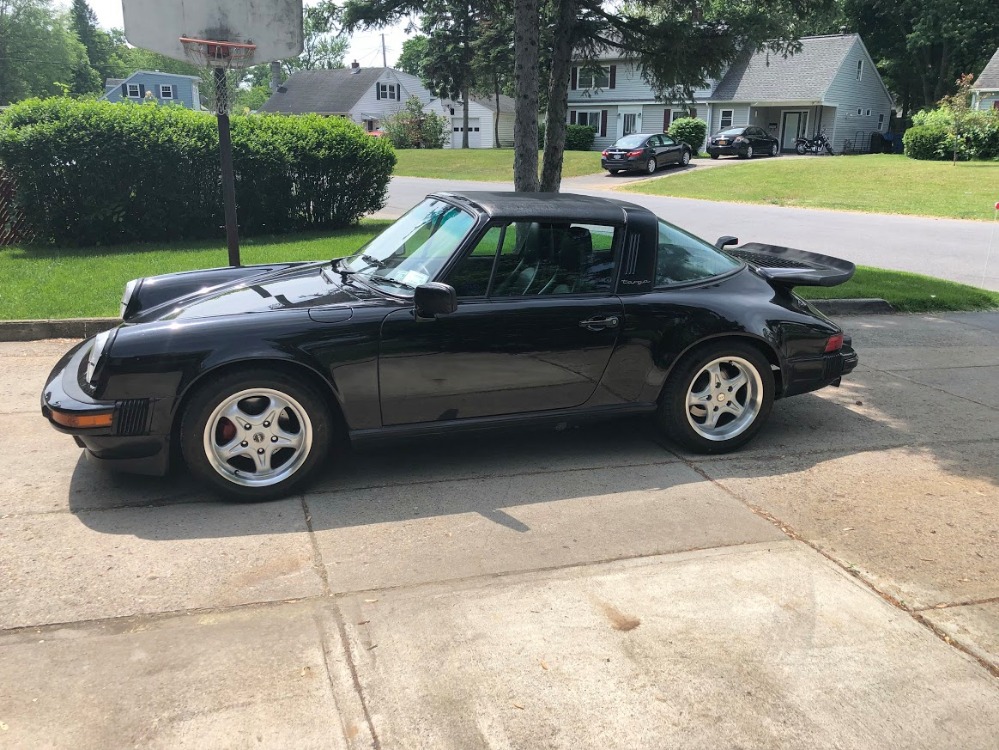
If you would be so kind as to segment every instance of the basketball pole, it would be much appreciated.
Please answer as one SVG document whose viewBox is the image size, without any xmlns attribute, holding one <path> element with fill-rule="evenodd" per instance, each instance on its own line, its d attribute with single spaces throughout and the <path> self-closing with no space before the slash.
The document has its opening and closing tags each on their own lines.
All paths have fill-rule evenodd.
<svg viewBox="0 0 999 750">
<path fill-rule="evenodd" d="M 228 83 L 225 69 L 216 67 L 214 73 L 217 100 L 216 104 L 222 177 L 222 187 L 227 239 L 229 266 L 240 266 L 240 255 L 235 195 L 232 147 L 229 116 Z"/>
</svg>

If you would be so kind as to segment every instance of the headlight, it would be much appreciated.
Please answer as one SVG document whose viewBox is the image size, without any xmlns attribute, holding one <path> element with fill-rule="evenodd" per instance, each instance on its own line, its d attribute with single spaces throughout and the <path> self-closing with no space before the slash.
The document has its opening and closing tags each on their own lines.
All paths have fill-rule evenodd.
<svg viewBox="0 0 999 750">
<path fill-rule="evenodd" d="M 95 377 L 99 363 L 103 357 L 114 332 L 114 329 L 100 333 L 95 337 L 88 357 L 85 378 L 87 384 L 93 386 Z"/>
<path fill-rule="evenodd" d="M 119 317 L 124 319 L 129 306 L 137 290 L 141 283 L 142 279 L 133 279 L 126 283 L 121 301 Z"/>
</svg>

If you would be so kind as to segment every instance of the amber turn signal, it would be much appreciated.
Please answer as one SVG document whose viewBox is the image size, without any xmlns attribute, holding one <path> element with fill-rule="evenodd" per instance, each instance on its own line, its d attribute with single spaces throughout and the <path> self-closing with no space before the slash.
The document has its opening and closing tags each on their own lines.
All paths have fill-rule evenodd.
<svg viewBox="0 0 999 750">
<path fill-rule="evenodd" d="M 72 428 L 88 428 L 111 427 L 114 412 L 82 414 L 74 414 L 52 410 L 51 415 L 51 419 L 58 424 Z"/>
</svg>

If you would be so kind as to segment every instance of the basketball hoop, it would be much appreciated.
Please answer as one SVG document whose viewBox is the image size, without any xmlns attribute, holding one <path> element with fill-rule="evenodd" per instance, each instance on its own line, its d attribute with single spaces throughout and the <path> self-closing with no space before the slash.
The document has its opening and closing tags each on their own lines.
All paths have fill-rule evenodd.
<svg viewBox="0 0 999 750">
<path fill-rule="evenodd" d="M 179 40 L 189 61 L 196 66 L 214 70 L 215 95 L 212 103 L 217 114 L 227 114 L 229 110 L 229 91 L 237 86 L 239 81 L 228 82 L 228 73 L 232 71 L 241 71 L 252 65 L 256 50 L 256 44 L 229 41 L 200 39 L 182 36 Z"/>
</svg>

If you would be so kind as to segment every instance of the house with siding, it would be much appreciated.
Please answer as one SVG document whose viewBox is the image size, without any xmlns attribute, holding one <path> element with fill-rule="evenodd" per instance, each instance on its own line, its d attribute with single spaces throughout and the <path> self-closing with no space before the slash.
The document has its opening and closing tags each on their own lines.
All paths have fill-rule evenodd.
<svg viewBox="0 0 999 750">
<path fill-rule="evenodd" d="M 610 51 L 599 61 L 603 71 L 593 74 L 583 64 L 573 67 L 569 101 L 569 122 L 592 125 L 597 129 L 596 150 L 605 148 L 624 135 L 635 132 L 657 132 L 667 129 L 676 117 L 695 116 L 708 122 L 708 135 L 730 127 L 752 125 L 762 127 L 780 140 L 782 150 L 790 152 L 797 137 L 824 131 L 836 152 L 868 149 L 872 133 L 886 133 L 893 102 L 861 38 L 855 34 L 802 37 L 800 51 L 786 57 L 769 51 L 748 52 L 733 63 L 721 78 L 694 92 L 693 102 L 678 104 L 657 102 L 637 63 Z"/>
<path fill-rule="evenodd" d="M 178 104 L 190 109 L 201 110 L 199 90 L 200 77 L 154 71 L 140 70 L 123 79 L 108 78 L 105 83 L 105 93 L 102 98 L 112 102 L 131 101 L 135 102 L 154 101 L 160 104 Z"/>
<path fill-rule="evenodd" d="M 438 99 L 421 83 L 418 77 L 387 67 L 363 68 L 355 62 L 347 69 L 299 71 L 291 75 L 266 102 L 260 111 L 293 114 L 315 113 L 320 115 L 346 117 L 370 132 L 379 131 L 385 118 L 398 113 L 412 96 L 419 99 L 425 110 L 446 117 L 450 122 L 451 137 L 444 146 L 461 148 L 463 129 L 463 112 L 461 103 Z M 513 100 L 501 95 L 498 111 L 495 100 L 471 96 L 469 104 L 469 147 L 474 148 L 492 148 L 494 123 L 498 117 L 500 145 L 507 146 L 513 143 Z"/>
<path fill-rule="evenodd" d="M 999 48 L 975 81 L 972 87 L 972 107 L 981 110 L 995 109 L 999 111 Z"/>
</svg>

